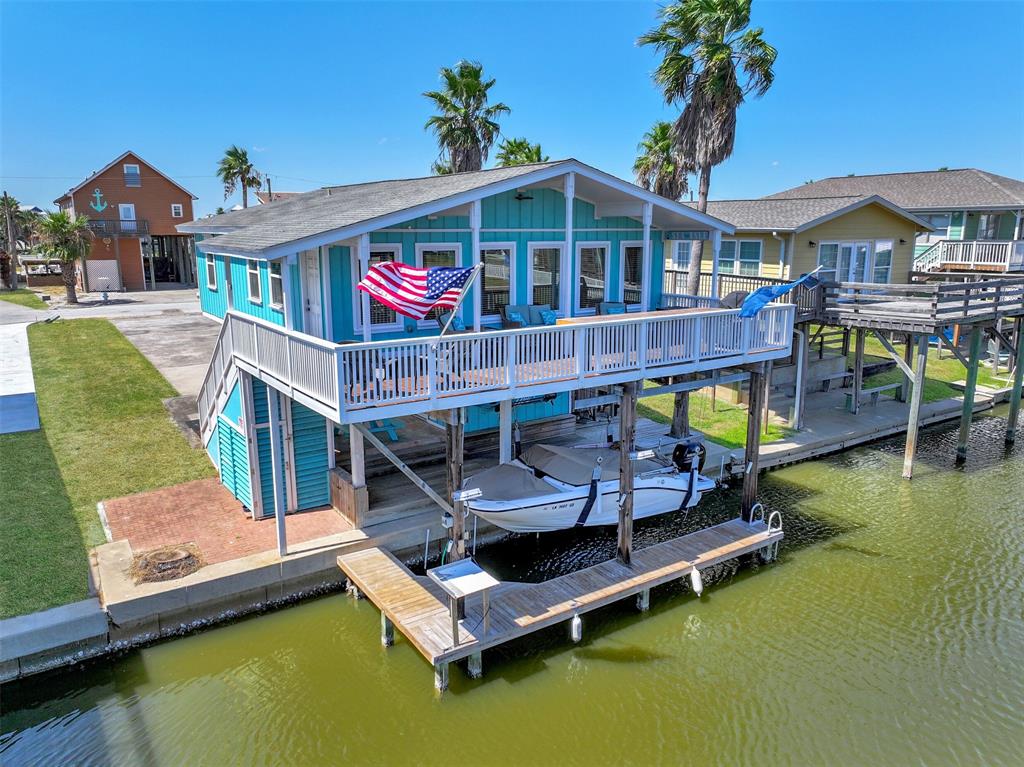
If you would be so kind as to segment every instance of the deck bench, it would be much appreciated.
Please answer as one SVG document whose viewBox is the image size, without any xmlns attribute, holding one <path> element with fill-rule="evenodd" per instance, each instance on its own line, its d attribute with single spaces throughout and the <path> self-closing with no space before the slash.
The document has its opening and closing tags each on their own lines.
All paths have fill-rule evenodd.
<svg viewBox="0 0 1024 767">
<path fill-rule="evenodd" d="M 828 392 L 831 388 L 832 382 L 836 380 L 842 380 L 842 386 L 839 388 L 844 388 L 848 385 L 846 381 L 847 378 L 851 379 L 851 384 L 854 373 L 850 371 L 845 371 L 825 376 L 821 378 L 822 392 Z"/>
<path fill-rule="evenodd" d="M 898 389 L 903 385 L 900 383 L 892 383 L 870 388 L 861 389 L 860 393 L 860 397 L 870 396 L 871 405 L 877 405 L 881 393 L 892 390 Z M 854 394 L 852 391 L 846 393 L 846 406 L 848 410 L 851 407 Z"/>
</svg>

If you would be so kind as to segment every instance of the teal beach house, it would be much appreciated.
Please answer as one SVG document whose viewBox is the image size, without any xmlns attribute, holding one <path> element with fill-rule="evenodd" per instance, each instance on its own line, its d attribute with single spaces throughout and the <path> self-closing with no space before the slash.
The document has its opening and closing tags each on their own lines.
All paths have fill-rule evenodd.
<svg viewBox="0 0 1024 767">
<path fill-rule="evenodd" d="M 365 487 L 361 426 L 398 449 L 440 413 L 460 411 L 467 436 L 497 430 L 501 460 L 508 460 L 513 426 L 571 419 L 578 393 L 651 377 L 663 377 L 788 354 L 793 307 L 777 304 L 753 320 L 739 320 L 736 310 L 698 309 L 663 290 L 664 259 L 690 240 L 703 239 L 714 253 L 731 225 L 572 159 L 451 175 L 329 187 L 180 225 L 179 231 L 195 235 L 202 311 L 224 323 L 199 400 L 203 440 L 226 485 L 256 517 L 332 503 L 331 474 L 346 462 L 345 481 L 354 488 Z M 355 287 L 370 266 L 385 260 L 426 267 L 483 265 L 448 333 L 439 340 L 442 317 L 434 313 L 419 321 L 399 315 Z"/>
</svg>

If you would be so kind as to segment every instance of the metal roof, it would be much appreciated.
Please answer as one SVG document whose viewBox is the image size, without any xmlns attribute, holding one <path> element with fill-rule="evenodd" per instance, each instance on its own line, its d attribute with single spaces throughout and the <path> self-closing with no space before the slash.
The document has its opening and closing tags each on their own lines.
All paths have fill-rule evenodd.
<svg viewBox="0 0 1024 767">
<path fill-rule="evenodd" d="M 828 178 L 770 195 L 766 199 L 793 199 L 816 198 L 856 195 L 879 195 L 907 210 L 945 210 L 995 208 L 1024 208 L 1024 181 L 1019 180 L 971 168 L 940 171 L 913 172 Z"/>
</svg>

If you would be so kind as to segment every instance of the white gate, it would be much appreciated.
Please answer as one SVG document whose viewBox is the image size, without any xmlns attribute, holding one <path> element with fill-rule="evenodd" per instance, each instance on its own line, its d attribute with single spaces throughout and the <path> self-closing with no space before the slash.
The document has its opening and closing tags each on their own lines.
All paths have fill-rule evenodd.
<svg viewBox="0 0 1024 767">
<path fill-rule="evenodd" d="M 88 287 L 91 292 L 98 292 L 103 290 L 112 291 L 120 291 L 122 288 L 119 277 L 117 262 L 113 260 L 98 260 L 86 259 Z"/>
</svg>

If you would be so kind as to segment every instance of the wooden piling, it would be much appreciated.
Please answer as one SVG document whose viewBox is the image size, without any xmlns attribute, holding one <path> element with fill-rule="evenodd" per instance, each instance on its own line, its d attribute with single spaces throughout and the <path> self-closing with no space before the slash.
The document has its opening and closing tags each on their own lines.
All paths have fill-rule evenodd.
<svg viewBox="0 0 1024 767">
<path fill-rule="evenodd" d="M 917 361 L 911 395 L 910 409 L 905 449 L 904 464 L 902 476 L 906 479 L 912 479 L 913 467 L 917 445 L 921 405 L 922 401 L 927 359 L 928 341 L 928 334 L 919 334 L 917 342 Z"/>
<path fill-rule="evenodd" d="M 447 493 L 453 509 L 453 523 L 449 531 L 449 538 L 453 543 L 448 559 L 450 561 L 461 560 L 465 555 L 465 503 L 453 500 L 455 492 L 462 489 L 463 477 L 464 443 L 464 418 L 462 409 L 451 409 L 446 420 L 446 461 Z"/>
<path fill-rule="evenodd" d="M 674 403 L 672 420 L 669 432 L 669 436 L 675 438 L 680 438 L 689 436 L 690 432 L 689 419 L 689 391 L 679 391 L 674 393 Z M 676 384 L 686 379 L 682 376 L 676 376 L 671 378 L 671 383 Z"/>
<path fill-rule="evenodd" d="M 1009 409 L 1005 439 L 1006 444 L 1010 445 L 1015 442 L 1015 436 L 1022 396 L 1022 381 L 1024 381 L 1024 318 L 1016 318 L 1015 325 L 1016 343 L 1015 364 L 1011 388 Z"/>
<path fill-rule="evenodd" d="M 849 409 L 852 414 L 859 414 L 860 408 L 860 395 L 863 388 L 863 373 L 866 335 L 867 331 L 863 328 L 857 328 L 855 332 L 855 349 L 853 379 L 853 389 Z"/>
<path fill-rule="evenodd" d="M 763 362 L 750 369 L 746 443 L 744 463 L 745 469 L 742 492 L 741 507 L 741 517 L 746 522 L 751 523 L 753 507 L 757 502 L 758 468 L 762 416 L 764 403 L 766 399 L 764 367 Z"/>
<path fill-rule="evenodd" d="M 617 556 L 622 563 L 627 565 L 631 562 L 633 523 L 633 467 L 630 455 L 634 450 L 637 398 L 637 382 L 627 382 L 622 385 L 622 397 L 620 407 L 620 468 L 619 477 L 620 499 L 618 521 L 618 539 Z"/>
<path fill-rule="evenodd" d="M 956 461 L 959 465 L 966 460 L 967 450 L 973 413 L 975 395 L 982 347 L 983 334 L 980 325 L 972 325 L 970 333 L 969 355 L 966 380 L 956 453 Z"/>
<path fill-rule="evenodd" d="M 913 336 L 909 333 L 904 335 L 904 351 L 903 358 L 908 367 L 912 368 L 913 364 Z M 896 400 L 900 402 L 907 402 L 908 396 L 910 392 L 911 382 L 911 378 L 904 373 L 902 379 L 902 383 L 900 387 L 896 392 Z"/>
<path fill-rule="evenodd" d="M 467 659 L 467 671 L 470 678 L 480 678 L 483 676 L 482 657 L 482 653 L 478 652 L 470 655 Z"/>
<path fill-rule="evenodd" d="M 394 643 L 394 624 L 382 610 L 381 615 L 381 642 L 383 647 L 391 647 Z"/>
</svg>

